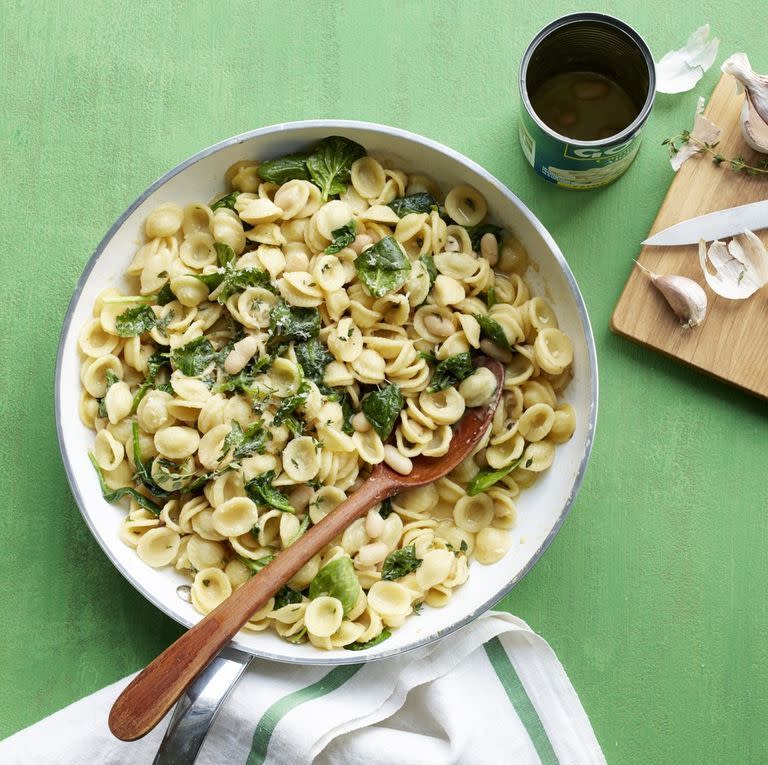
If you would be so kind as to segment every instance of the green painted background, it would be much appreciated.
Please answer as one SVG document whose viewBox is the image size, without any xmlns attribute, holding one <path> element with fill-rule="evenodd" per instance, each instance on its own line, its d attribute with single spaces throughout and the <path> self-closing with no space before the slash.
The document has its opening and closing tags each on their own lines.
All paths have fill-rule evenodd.
<svg viewBox="0 0 768 765">
<path fill-rule="evenodd" d="M 52 383 L 55 351 L 63 315 L 82 267 L 109 225 L 151 181 L 189 155 L 227 136 L 270 123 L 314 117 L 358 118 L 400 126 L 443 142 L 481 163 L 505 182 L 536 212 L 558 241 L 577 276 L 592 315 L 601 369 L 601 411 L 594 457 L 574 511 L 550 550 L 523 583 L 502 603 L 548 638 L 571 676 L 610 763 L 758 763 L 768 761 L 768 610 L 766 603 L 768 504 L 766 405 L 610 335 L 607 323 L 636 252 L 672 177 L 659 141 L 689 124 L 698 92 L 708 94 L 719 76 L 711 70 L 695 93 L 659 98 L 638 160 L 625 177 L 605 190 L 580 194 L 556 190 L 533 176 L 516 146 L 515 72 L 525 44 L 549 19 L 581 7 L 573 2 L 279 2 L 269 3 L 39 2 L 0 0 L 0 250 L 4 275 L 0 314 L 0 480 L 0 736 L 5 736 L 141 666 L 180 633 L 177 626 L 142 600 L 110 565 L 81 521 L 66 484 L 55 438 Z M 724 0 L 684 3 L 593 0 L 587 5 L 622 16 L 644 35 L 658 57 L 708 20 L 722 40 L 720 61 L 732 51 L 747 50 L 758 68 L 768 70 L 764 24 L 752 23 Z M 739 0 L 755 14 L 764 18 L 763 0 Z"/>
</svg>

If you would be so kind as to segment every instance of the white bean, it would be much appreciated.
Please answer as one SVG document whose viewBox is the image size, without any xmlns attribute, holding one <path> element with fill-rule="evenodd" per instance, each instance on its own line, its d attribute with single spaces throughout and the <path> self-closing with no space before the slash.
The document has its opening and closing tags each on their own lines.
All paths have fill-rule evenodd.
<svg viewBox="0 0 768 765">
<path fill-rule="evenodd" d="M 259 346 L 259 340 L 257 336 L 253 335 L 249 335 L 237 342 L 226 358 L 224 365 L 224 369 L 228 374 L 233 375 L 241 371 L 255 354 Z"/>
<path fill-rule="evenodd" d="M 396 472 L 402 475 L 407 475 L 411 473 L 413 469 L 412 461 L 407 457 L 401 454 L 395 446 L 388 444 L 384 446 L 384 462 Z"/>
<path fill-rule="evenodd" d="M 357 412 L 351 419 L 351 423 L 355 431 L 360 433 L 364 433 L 370 431 L 370 424 L 367 418 L 363 412 Z"/>
<path fill-rule="evenodd" d="M 380 536 L 384 529 L 384 520 L 381 516 L 378 510 L 373 509 L 368 512 L 366 517 L 365 528 L 366 532 L 371 539 L 374 539 Z"/>
<path fill-rule="evenodd" d="M 387 545 L 381 542 L 367 544 L 360 548 L 357 555 L 357 560 L 361 568 L 368 568 L 377 564 L 384 560 L 388 553 Z"/>
<path fill-rule="evenodd" d="M 481 255 L 488 261 L 491 266 L 495 266 L 498 261 L 498 243 L 496 237 L 493 233 L 487 232 L 481 239 L 480 245 L 481 249 Z"/>
</svg>

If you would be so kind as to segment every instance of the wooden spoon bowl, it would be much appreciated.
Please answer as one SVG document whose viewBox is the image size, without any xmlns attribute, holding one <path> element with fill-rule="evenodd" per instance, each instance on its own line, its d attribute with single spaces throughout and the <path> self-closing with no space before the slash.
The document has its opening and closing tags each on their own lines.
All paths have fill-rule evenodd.
<svg viewBox="0 0 768 765">
<path fill-rule="evenodd" d="M 497 383 L 493 399 L 486 406 L 469 409 L 454 428 L 449 452 L 440 458 L 418 457 L 413 460 L 413 470 L 407 475 L 401 475 L 383 463 L 376 465 L 368 478 L 355 492 L 274 559 L 271 563 L 237 589 L 225 600 L 155 659 L 127 686 L 115 702 L 109 716 L 109 728 L 118 739 L 129 741 L 145 736 L 164 717 L 186 688 L 242 626 L 316 554 L 340 535 L 352 522 L 366 514 L 372 506 L 405 490 L 429 484 L 446 475 L 470 455 L 490 425 L 503 390 L 504 368 L 500 362 L 480 356 L 474 366 L 485 366 L 494 373 Z"/>
</svg>

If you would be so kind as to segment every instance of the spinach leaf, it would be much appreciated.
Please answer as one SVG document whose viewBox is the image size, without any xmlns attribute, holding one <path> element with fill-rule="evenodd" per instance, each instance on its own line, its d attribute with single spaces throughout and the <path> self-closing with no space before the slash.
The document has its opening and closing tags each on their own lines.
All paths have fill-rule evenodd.
<svg viewBox="0 0 768 765">
<path fill-rule="evenodd" d="M 474 226 L 464 226 L 469 235 L 473 250 L 478 252 L 480 249 L 480 243 L 483 236 L 487 233 L 492 233 L 496 238 L 498 242 L 501 242 L 502 229 L 500 227 L 493 224 L 481 224 Z"/>
<path fill-rule="evenodd" d="M 436 266 L 432 255 L 426 253 L 421 255 L 419 259 L 424 266 L 429 276 L 430 282 L 430 289 L 433 286 L 438 274 Z"/>
<path fill-rule="evenodd" d="M 132 424 L 132 429 L 133 451 L 135 470 L 135 479 L 140 481 L 154 496 L 161 500 L 167 500 L 171 493 L 166 491 L 156 484 L 151 474 L 154 459 L 152 458 L 145 463 L 142 458 L 140 446 L 139 429 L 138 423 L 134 420 Z"/>
<path fill-rule="evenodd" d="M 293 341 L 299 343 L 305 342 L 315 337 L 319 334 L 321 323 L 319 311 L 315 308 L 301 308 L 290 306 L 280 299 L 273 307 L 270 314 L 270 343 Z"/>
<path fill-rule="evenodd" d="M 131 497 L 141 507 L 159 516 L 162 508 L 150 500 L 133 487 L 123 487 L 113 490 L 107 484 L 102 471 L 97 462 L 94 454 L 89 452 L 88 456 L 97 474 L 103 497 L 108 503 L 114 503 L 126 496 Z"/>
<path fill-rule="evenodd" d="M 222 197 L 211 205 L 211 210 L 214 211 L 221 208 L 225 208 L 234 210 L 236 199 L 241 192 L 237 191 L 234 191 Z"/>
<path fill-rule="evenodd" d="M 473 374 L 475 370 L 473 366 L 470 352 L 463 352 L 449 357 L 440 362 L 433 372 L 428 390 L 431 393 L 444 390 L 459 383 Z"/>
<path fill-rule="evenodd" d="M 187 376 L 199 376 L 215 361 L 215 351 L 210 341 L 206 337 L 201 336 L 173 350 L 171 354 L 171 359 L 173 366 Z"/>
<path fill-rule="evenodd" d="M 427 213 L 438 208 L 437 202 L 433 196 L 427 192 L 419 192 L 398 198 L 390 202 L 388 206 L 394 210 L 397 215 L 401 218 L 410 213 Z"/>
<path fill-rule="evenodd" d="M 220 242 L 215 242 L 214 246 L 217 256 L 217 262 L 220 267 L 224 267 L 235 261 L 237 256 L 231 246 Z"/>
<path fill-rule="evenodd" d="M 263 181 L 275 183 L 281 185 L 290 180 L 311 180 L 307 167 L 308 154 L 296 153 L 272 160 L 261 162 L 258 167 L 258 172 L 259 176 Z"/>
<path fill-rule="evenodd" d="M 501 326 L 493 319 L 489 315 L 475 314 L 475 318 L 480 325 L 482 335 L 490 340 L 500 347 L 507 350 L 511 350 L 510 344 Z"/>
<path fill-rule="evenodd" d="M 172 291 L 169 283 L 166 283 L 156 295 L 156 303 L 161 306 L 167 305 L 167 304 L 176 300 L 176 296 Z"/>
<path fill-rule="evenodd" d="M 508 465 L 502 468 L 495 470 L 489 468 L 485 468 L 479 471 L 472 479 L 468 485 L 466 493 L 470 496 L 474 496 L 485 491 L 504 477 L 520 465 L 523 459 L 523 455 L 521 457 L 513 461 Z"/>
<path fill-rule="evenodd" d="M 273 421 L 274 426 L 278 426 L 284 422 L 287 418 L 293 414 L 296 409 L 304 405 L 310 391 L 310 387 L 306 381 L 302 381 L 296 393 L 283 399 L 275 414 Z"/>
<path fill-rule="evenodd" d="M 379 635 L 365 642 L 354 642 L 345 646 L 344 645 L 345 650 L 358 651 L 367 649 L 379 644 L 390 637 L 391 637 L 391 632 L 385 628 Z"/>
<path fill-rule="evenodd" d="M 301 593 L 294 590 L 286 585 L 275 594 L 275 601 L 273 609 L 276 610 L 290 604 L 297 604 L 302 602 L 302 597 Z"/>
<path fill-rule="evenodd" d="M 486 304 L 489 309 L 493 307 L 497 303 L 495 291 L 495 287 L 491 287 L 487 290 L 486 299 Z"/>
<path fill-rule="evenodd" d="M 222 449 L 222 458 L 230 449 L 234 449 L 232 458 L 237 460 L 257 453 L 261 454 L 265 451 L 267 442 L 271 437 L 270 431 L 259 421 L 250 424 L 243 430 L 239 422 L 236 420 L 231 423 L 231 429 L 225 438 Z"/>
<path fill-rule="evenodd" d="M 142 334 L 149 331 L 155 326 L 157 319 L 153 310 L 149 305 L 140 305 L 128 309 L 119 315 L 115 321 L 115 326 L 117 334 L 122 337 L 130 337 Z"/>
<path fill-rule="evenodd" d="M 392 383 L 385 387 L 371 392 L 364 397 L 361 403 L 362 410 L 368 420 L 383 441 L 388 438 L 404 404 L 404 399 L 398 387 Z"/>
<path fill-rule="evenodd" d="M 382 501 L 379 511 L 380 516 L 385 519 L 393 512 L 392 499 L 387 497 L 386 499 Z"/>
<path fill-rule="evenodd" d="M 262 505 L 266 505 L 285 512 L 295 513 L 294 509 L 285 495 L 273 487 L 272 482 L 275 477 L 275 471 L 267 471 L 248 482 L 245 486 L 246 494 L 256 503 Z"/>
<path fill-rule="evenodd" d="M 351 167 L 354 161 L 366 155 L 365 149 L 359 144 L 349 139 L 339 136 L 330 136 L 320 141 L 306 161 L 306 167 L 309 172 L 312 182 L 321 189 L 322 200 L 326 201 L 330 196 L 339 195 L 345 191 L 350 178 Z"/>
<path fill-rule="evenodd" d="M 254 560 L 240 555 L 239 558 L 250 570 L 252 575 L 257 574 L 273 561 L 275 557 L 274 555 L 268 555 Z"/>
<path fill-rule="evenodd" d="M 187 493 L 191 493 L 200 489 L 208 482 L 231 470 L 235 469 L 236 465 L 237 464 L 231 463 L 223 467 L 209 472 L 207 472 L 196 476 L 193 482 L 186 489 Z"/>
<path fill-rule="evenodd" d="M 318 384 L 321 384 L 324 376 L 325 368 L 333 359 L 332 355 L 318 338 L 311 338 L 309 341 L 295 345 L 294 350 L 297 360 L 301 367 L 306 378 Z"/>
<path fill-rule="evenodd" d="M 421 566 L 422 560 L 416 557 L 415 552 L 415 545 L 412 544 L 394 551 L 387 556 L 383 562 L 381 576 L 382 580 L 387 580 L 392 581 L 398 579 L 415 570 Z"/>
<path fill-rule="evenodd" d="M 248 287 L 255 286 L 264 288 L 276 294 L 269 275 L 266 271 L 250 266 L 240 269 L 235 268 L 231 260 L 217 271 L 209 274 L 195 274 L 194 276 L 205 284 L 209 290 L 209 299 L 224 304 L 231 295 L 243 291 Z"/>
<path fill-rule="evenodd" d="M 381 297 L 400 288 L 404 284 L 411 269 L 411 264 L 409 259 L 393 236 L 387 236 L 361 253 L 354 262 L 358 276 L 370 295 L 377 297 Z"/>
<path fill-rule="evenodd" d="M 106 403 L 105 405 L 106 394 L 110 387 L 115 383 L 119 381 L 119 379 L 110 368 L 105 371 L 105 379 L 106 385 L 104 397 L 98 400 L 98 417 L 107 418 Z"/>
<path fill-rule="evenodd" d="M 135 414 L 139 404 L 148 391 L 155 386 L 155 380 L 161 368 L 169 363 L 168 357 L 160 351 L 156 351 L 147 361 L 147 368 L 144 381 L 139 387 L 134 396 L 130 414 Z"/>
<path fill-rule="evenodd" d="M 352 560 L 347 554 L 333 560 L 320 569 L 310 584 L 309 589 L 309 597 L 313 599 L 323 596 L 336 597 L 342 604 L 345 616 L 355 605 L 361 592 L 361 587 Z"/>
<path fill-rule="evenodd" d="M 332 242 L 325 250 L 325 254 L 336 254 L 353 243 L 356 236 L 356 223 L 354 219 L 340 228 L 332 231 Z"/>
</svg>

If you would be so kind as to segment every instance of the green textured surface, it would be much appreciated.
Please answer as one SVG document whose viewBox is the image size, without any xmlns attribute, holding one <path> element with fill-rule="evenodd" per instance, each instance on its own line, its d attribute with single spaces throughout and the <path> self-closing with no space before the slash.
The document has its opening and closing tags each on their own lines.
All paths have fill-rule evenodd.
<svg viewBox="0 0 768 765">
<path fill-rule="evenodd" d="M 698 93 L 708 94 L 719 75 L 712 69 L 695 93 L 659 98 L 639 158 L 624 179 L 602 191 L 577 194 L 554 189 L 532 175 L 516 146 L 514 82 L 519 58 L 527 42 L 546 21 L 579 7 L 571 2 L 291 3 L 9 2 L 0 1 L 0 250 L 7 281 L 0 312 L 5 333 L 0 343 L 0 473 L 4 486 L 0 523 L 0 737 L 142 666 L 179 633 L 179 628 L 130 589 L 90 537 L 68 491 L 55 439 L 52 386 L 54 356 L 63 315 L 82 267 L 113 219 L 156 177 L 199 149 L 230 135 L 267 124 L 313 117 L 353 118 L 389 123 L 429 136 L 471 156 L 504 181 L 537 213 L 562 247 L 584 292 L 597 337 L 602 389 L 598 437 L 591 466 L 572 515 L 549 551 L 523 583 L 503 602 L 550 641 L 574 682 L 610 763 L 752 763 L 767 762 L 768 656 L 766 599 L 768 482 L 765 466 L 768 427 L 765 404 L 610 335 L 607 324 L 639 243 L 650 226 L 672 177 L 659 142 L 688 124 Z M 739 14 L 727 3 L 593 2 L 589 6 L 621 15 L 644 35 L 658 57 L 707 20 L 722 40 L 720 60 L 734 50 L 747 50 L 758 69 L 768 70 L 764 25 L 763 0 L 743 0 Z"/>
</svg>

